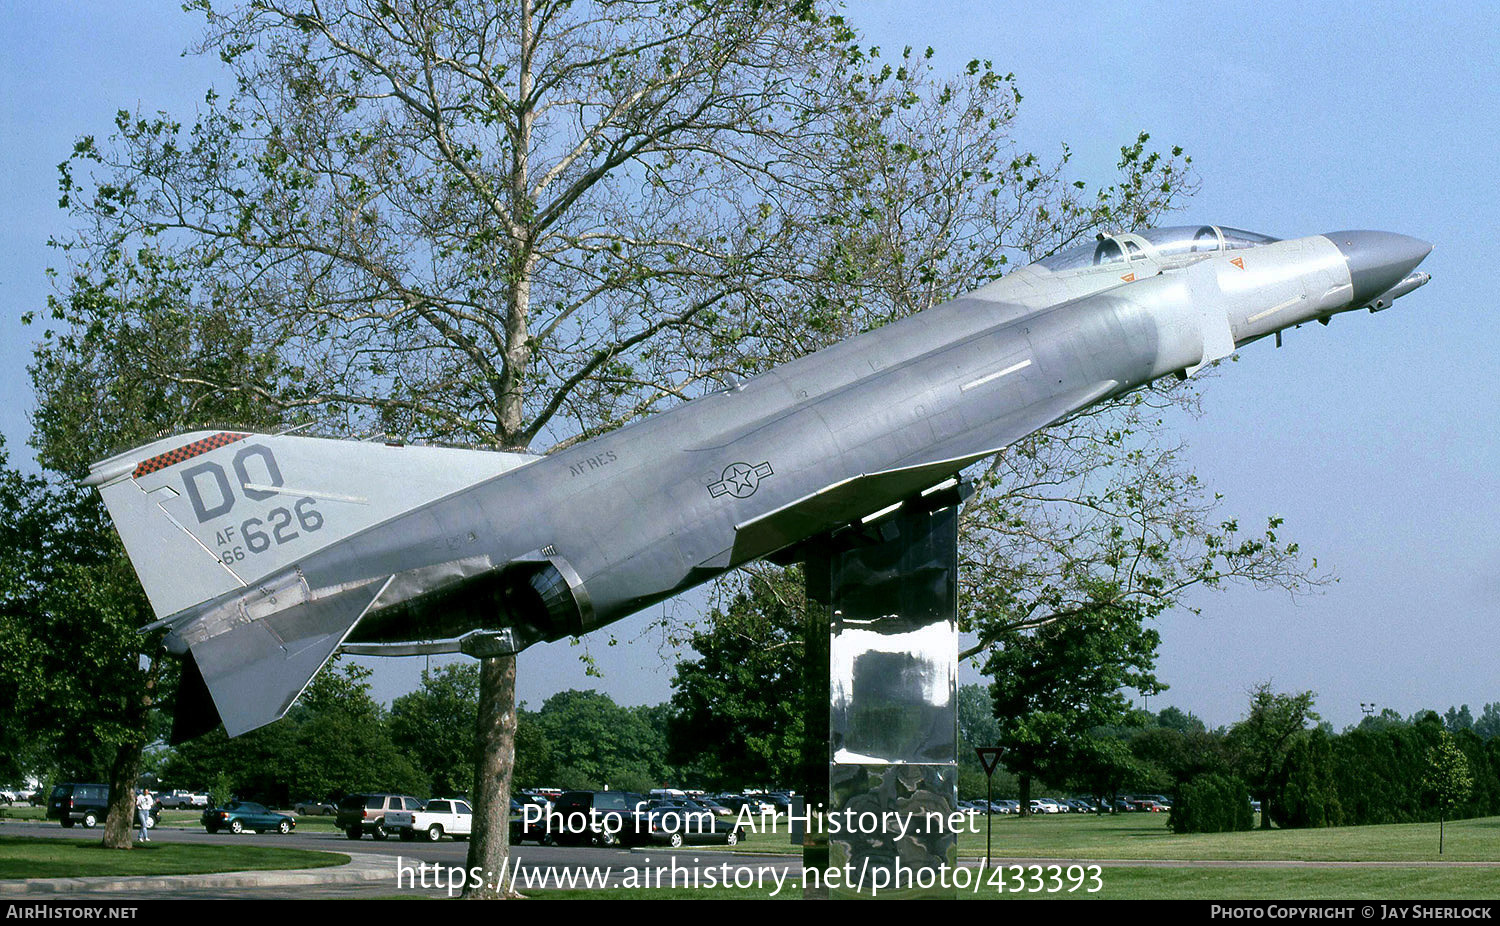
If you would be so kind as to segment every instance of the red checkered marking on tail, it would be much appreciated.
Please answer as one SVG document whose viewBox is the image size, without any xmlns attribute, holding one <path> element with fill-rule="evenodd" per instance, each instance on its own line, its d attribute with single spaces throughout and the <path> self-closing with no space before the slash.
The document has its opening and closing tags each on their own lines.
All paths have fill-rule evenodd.
<svg viewBox="0 0 1500 926">
<path fill-rule="evenodd" d="M 139 463 L 133 472 L 132 478 L 138 479 L 143 476 L 185 461 L 194 457 L 248 437 L 248 433 L 221 432 L 157 456 L 150 458 Z"/>
</svg>

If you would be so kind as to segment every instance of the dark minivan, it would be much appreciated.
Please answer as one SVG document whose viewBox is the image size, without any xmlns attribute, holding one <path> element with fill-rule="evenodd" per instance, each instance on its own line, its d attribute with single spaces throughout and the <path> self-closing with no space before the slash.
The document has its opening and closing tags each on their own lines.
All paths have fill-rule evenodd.
<svg viewBox="0 0 1500 926">
<path fill-rule="evenodd" d="M 588 844 L 605 846 L 646 844 L 650 839 L 647 798 L 642 794 L 618 791 L 567 791 L 555 800 L 548 818 L 548 833 L 558 844 L 569 845 Z"/>
<path fill-rule="evenodd" d="M 62 783 L 54 787 L 48 800 L 46 818 L 58 819 L 63 827 L 73 827 L 77 822 L 90 829 L 99 824 L 107 815 L 110 790 L 109 785 L 82 783 Z M 159 803 L 152 808 L 152 825 L 159 819 L 161 807 Z"/>
</svg>

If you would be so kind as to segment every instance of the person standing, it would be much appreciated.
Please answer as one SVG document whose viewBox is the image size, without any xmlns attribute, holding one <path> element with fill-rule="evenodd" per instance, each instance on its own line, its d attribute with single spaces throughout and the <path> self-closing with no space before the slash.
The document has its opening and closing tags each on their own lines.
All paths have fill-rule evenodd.
<svg viewBox="0 0 1500 926">
<path fill-rule="evenodd" d="M 155 803 L 150 790 L 144 790 L 136 798 L 136 812 L 139 824 L 139 833 L 137 839 L 141 841 L 150 841 L 149 834 L 150 816 Z"/>
</svg>

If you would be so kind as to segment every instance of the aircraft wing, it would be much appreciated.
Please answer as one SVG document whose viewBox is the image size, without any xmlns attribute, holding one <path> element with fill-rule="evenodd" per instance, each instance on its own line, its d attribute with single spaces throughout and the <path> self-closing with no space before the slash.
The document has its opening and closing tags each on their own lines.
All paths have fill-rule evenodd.
<svg viewBox="0 0 1500 926">
<path fill-rule="evenodd" d="M 973 463 L 1004 450 L 1009 444 L 1068 416 L 1114 391 L 1119 385 L 1112 380 L 1033 404 L 928 450 L 923 459 L 898 468 L 862 474 L 833 483 L 777 509 L 738 525 L 730 562 L 736 565 L 771 554 L 806 539 L 831 524 L 850 523 L 870 514 L 891 501 L 908 498 L 952 476 Z"/>
</svg>

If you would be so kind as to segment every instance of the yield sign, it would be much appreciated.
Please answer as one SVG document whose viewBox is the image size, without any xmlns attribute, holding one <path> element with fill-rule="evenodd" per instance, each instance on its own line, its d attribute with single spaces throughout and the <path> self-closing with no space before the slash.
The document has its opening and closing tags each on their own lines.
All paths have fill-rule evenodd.
<svg viewBox="0 0 1500 926">
<path fill-rule="evenodd" d="M 975 747 L 975 751 L 978 755 L 987 776 L 992 775 L 998 763 L 1000 756 L 1003 751 L 1001 747 Z"/>
</svg>

